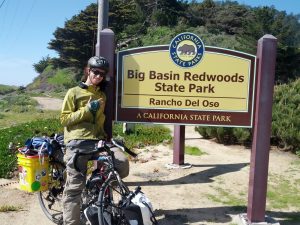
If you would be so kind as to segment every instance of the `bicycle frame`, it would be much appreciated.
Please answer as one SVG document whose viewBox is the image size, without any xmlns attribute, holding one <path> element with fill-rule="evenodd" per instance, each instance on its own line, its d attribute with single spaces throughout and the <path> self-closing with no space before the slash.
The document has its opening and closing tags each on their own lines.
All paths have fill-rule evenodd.
<svg viewBox="0 0 300 225">
<path fill-rule="evenodd" d="M 94 170 L 88 178 L 86 182 L 85 189 L 82 194 L 81 218 L 84 220 L 83 211 L 90 206 L 99 204 L 99 195 L 102 189 L 104 189 L 103 185 L 109 180 L 114 178 L 121 188 L 123 192 L 123 187 L 126 192 L 121 194 L 123 195 L 127 194 L 128 188 L 124 184 L 118 173 L 115 169 L 114 160 L 114 153 L 110 149 L 111 147 L 116 146 L 132 155 L 132 156 L 136 157 L 137 155 L 124 146 L 118 143 L 113 141 L 113 145 L 110 147 L 106 145 L 101 148 L 99 148 L 92 152 L 88 153 L 82 153 L 74 154 L 73 159 L 75 170 L 76 168 L 76 161 L 79 155 L 84 155 L 104 152 L 108 154 L 104 156 L 100 155 L 94 163 Z M 62 209 L 55 210 L 53 213 L 51 207 L 57 203 L 59 206 L 57 207 L 62 207 L 61 203 L 62 195 L 64 187 L 65 180 L 59 180 L 57 188 L 55 187 L 44 192 L 40 192 L 38 196 L 41 207 L 44 212 L 48 218 L 57 224 L 62 224 Z M 66 165 L 62 165 L 53 172 L 52 177 L 58 177 L 66 179 L 64 175 L 65 166 Z M 112 194 L 110 189 L 106 187 L 105 192 L 105 196 L 110 196 L 111 199 Z M 57 159 L 56 161 L 55 158 L 51 158 L 49 164 L 54 165 L 53 163 L 57 163 Z M 58 215 L 61 215 L 61 218 L 58 218 Z"/>
</svg>

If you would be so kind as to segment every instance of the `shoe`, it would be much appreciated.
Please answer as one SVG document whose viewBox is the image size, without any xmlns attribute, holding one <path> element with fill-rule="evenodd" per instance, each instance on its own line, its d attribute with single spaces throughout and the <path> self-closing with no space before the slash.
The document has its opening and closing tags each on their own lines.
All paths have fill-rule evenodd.
<svg viewBox="0 0 300 225">
<path fill-rule="evenodd" d="M 90 225 L 97 225 L 99 224 L 98 219 L 98 208 L 95 206 L 90 206 L 88 207 L 84 210 L 84 214 Z"/>
</svg>

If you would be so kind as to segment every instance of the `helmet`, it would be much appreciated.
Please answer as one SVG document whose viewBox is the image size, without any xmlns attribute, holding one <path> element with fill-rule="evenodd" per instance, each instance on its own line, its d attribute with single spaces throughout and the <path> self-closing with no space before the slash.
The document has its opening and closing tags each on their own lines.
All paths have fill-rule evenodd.
<svg viewBox="0 0 300 225">
<path fill-rule="evenodd" d="M 88 66 L 91 68 L 97 68 L 102 69 L 106 72 L 110 71 L 109 70 L 109 64 L 107 60 L 103 57 L 99 56 L 100 57 L 96 56 L 91 57 L 88 61 Z"/>
</svg>

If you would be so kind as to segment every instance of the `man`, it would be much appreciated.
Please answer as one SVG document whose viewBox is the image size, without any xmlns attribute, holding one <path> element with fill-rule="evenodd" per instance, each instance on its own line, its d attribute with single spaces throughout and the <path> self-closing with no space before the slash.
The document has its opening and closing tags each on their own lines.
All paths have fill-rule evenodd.
<svg viewBox="0 0 300 225">
<path fill-rule="evenodd" d="M 105 77 L 109 70 L 109 62 L 103 57 L 94 56 L 89 59 L 82 82 L 76 87 L 69 89 L 64 99 L 60 119 L 61 123 L 64 127 L 64 140 L 67 149 L 64 159 L 66 163 L 67 174 L 67 178 L 63 195 L 63 215 L 64 225 L 80 225 L 80 221 L 81 193 L 85 185 L 86 179 L 87 164 L 92 156 L 80 156 L 77 166 L 81 172 L 76 171 L 71 159 L 75 151 L 90 151 L 94 149 L 98 141 L 102 139 L 106 139 L 106 134 L 104 130 L 104 126 L 105 116 L 104 112 L 106 101 L 106 97 L 103 91 L 105 84 Z M 121 150 L 116 148 L 114 149 L 116 161 L 115 164 L 121 178 L 128 176 L 129 170 L 129 164 L 128 160 Z"/>
</svg>

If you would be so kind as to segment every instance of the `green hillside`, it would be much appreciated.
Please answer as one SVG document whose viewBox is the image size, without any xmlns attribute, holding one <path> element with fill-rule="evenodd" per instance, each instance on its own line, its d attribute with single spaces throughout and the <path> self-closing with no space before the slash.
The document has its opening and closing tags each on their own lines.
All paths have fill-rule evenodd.
<svg viewBox="0 0 300 225">
<path fill-rule="evenodd" d="M 19 87 L 13 86 L 0 84 L 0 95 L 3 95 L 8 94 L 17 90 L 18 88 Z"/>
</svg>

